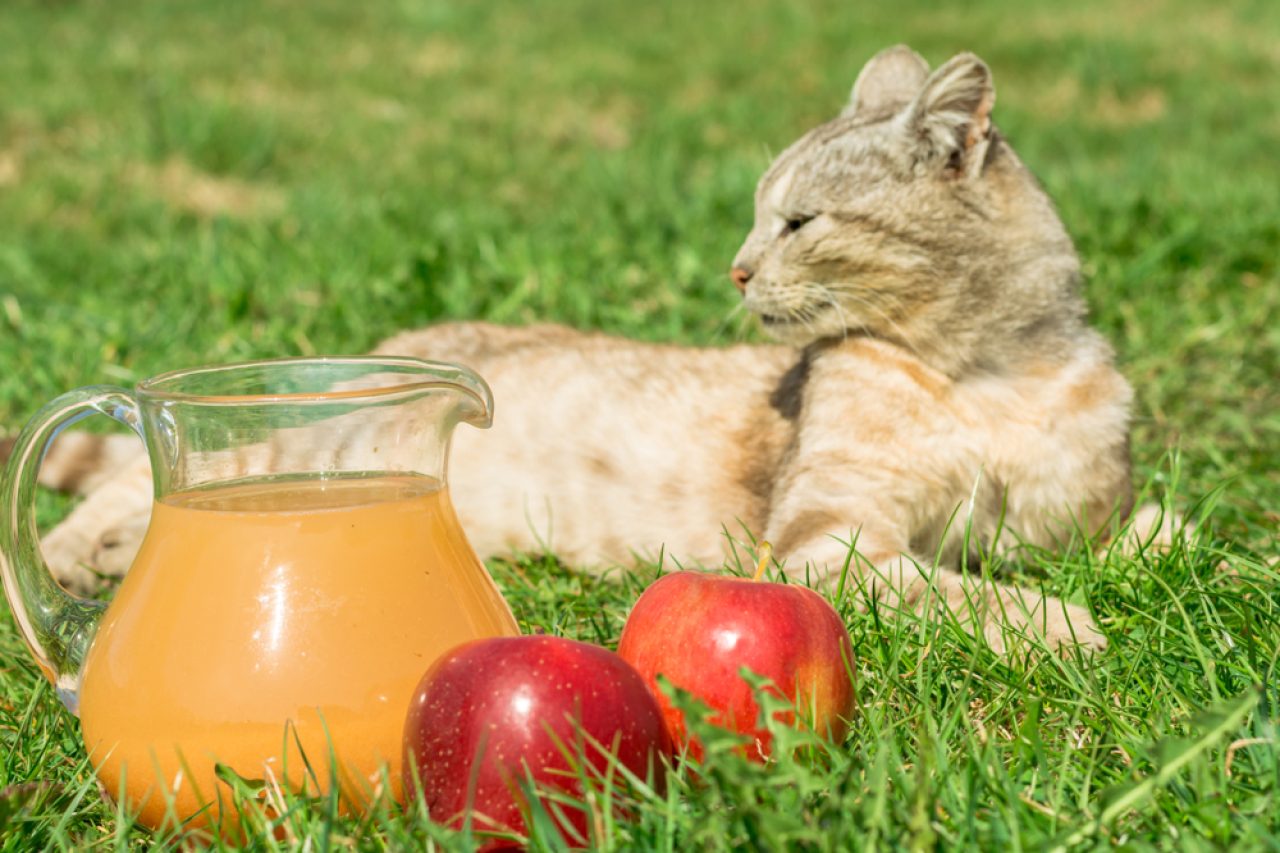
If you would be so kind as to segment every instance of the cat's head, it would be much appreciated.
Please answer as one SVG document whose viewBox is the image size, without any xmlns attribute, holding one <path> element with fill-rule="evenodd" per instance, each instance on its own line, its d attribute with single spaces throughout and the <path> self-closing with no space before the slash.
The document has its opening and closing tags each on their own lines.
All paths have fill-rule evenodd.
<svg viewBox="0 0 1280 853">
<path fill-rule="evenodd" d="M 896 341 L 950 374 L 1001 358 L 998 338 L 1045 326 L 1046 317 L 1076 323 L 1082 315 L 1076 253 L 1049 200 L 991 123 L 995 92 L 989 67 L 973 54 L 959 54 L 931 74 L 924 60 L 904 45 L 878 53 L 859 74 L 849 104 L 839 116 L 804 135 L 775 159 L 757 186 L 754 226 L 734 260 L 732 276 L 744 294 L 745 304 L 777 339 L 797 345 L 853 333 Z"/>
</svg>

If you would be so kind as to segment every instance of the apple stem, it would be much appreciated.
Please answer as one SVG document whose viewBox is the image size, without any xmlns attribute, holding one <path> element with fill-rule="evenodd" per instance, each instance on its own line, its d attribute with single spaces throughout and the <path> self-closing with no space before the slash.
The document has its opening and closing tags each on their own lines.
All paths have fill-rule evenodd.
<svg viewBox="0 0 1280 853">
<path fill-rule="evenodd" d="M 773 552 L 772 545 L 767 541 L 761 541 L 758 551 L 758 561 L 755 573 L 752 580 L 757 582 L 763 579 L 766 570 L 772 558 Z"/>
</svg>

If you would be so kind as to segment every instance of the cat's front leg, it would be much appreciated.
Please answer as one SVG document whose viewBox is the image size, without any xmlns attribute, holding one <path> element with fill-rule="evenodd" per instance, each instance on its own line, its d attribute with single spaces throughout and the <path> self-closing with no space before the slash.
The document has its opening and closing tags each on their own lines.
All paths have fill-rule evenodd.
<svg viewBox="0 0 1280 853">
<path fill-rule="evenodd" d="M 833 592 L 848 567 L 844 589 L 859 597 L 864 607 L 873 600 L 895 611 L 954 618 L 971 634 L 981 634 L 996 651 L 1006 651 L 1010 639 L 1022 635 L 1036 635 L 1053 649 L 1078 645 L 1093 649 L 1104 649 L 1107 641 L 1087 609 L 1022 588 L 1003 585 L 933 564 L 906 549 L 906 541 L 876 528 L 839 526 L 833 521 L 812 530 L 797 541 L 788 539 L 786 525 L 775 527 L 781 546 L 777 552 L 790 576 L 809 579 L 826 592 Z"/>
<path fill-rule="evenodd" d="M 80 594 L 91 594 L 101 585 L 101 576 L 119 576 L 127 571 L 139 547 L 149 519 L 153 492 L 148 458 L 144 454 L 120 470 L 111 479 L 93 491 L 60 523 L 42 539 L 41 548 L 44 557 L 55 577 L 65 588 Z"/>
</svg>

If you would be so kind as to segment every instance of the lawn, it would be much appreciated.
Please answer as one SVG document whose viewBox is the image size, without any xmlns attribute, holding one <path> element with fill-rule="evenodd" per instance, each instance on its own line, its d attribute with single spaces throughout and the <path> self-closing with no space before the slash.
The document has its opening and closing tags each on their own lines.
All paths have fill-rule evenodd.
<svg viewBox="0 0 1280 853">
<path fill-rule="evenodd" d="M 1170 553 L 1125 557 L 1081 545 L 1067 554 L 1030 554 L 996 572 L 1094 605 L 1111 645 L 1097 660 L 995 655 L 949 625 L 861 612 L 840 602 L 856 651 L 860 713 L 844 744 L 805 747 L 764 768 L 723 752 L 660 798 L 635 790 L 630 820 L 601 820 L 596 846 L 622 849 L 979 847 L 1280 848 L 1280 591 L 1276 533 L 1280 520 L 1280 169 L 1280 5 L 1270 2 L 1023 2 L 854 4 L 846 2 L 387 2 L 129 2 L 8 2 L 0 16 L 0 433 L 12 430 L 55 393 L 89 383 L 128 384 L 166 368 L 255 357 L 362 352 L 390 333 L 443 319 L 550 320 L 642 338 L 714 345 L 757 339 L 724 272 L 751 222 L 751 192 L 770 155 L 840 108 L 863 61 L 884 45 L 906 40 L 935 64 L 970 48 L 994 68 L 998 124 L 1052 195 L 1086 262 L 1088 304 L 1138 394 L 1133 448 L 1139 487 L 1197 520 Z M 152 840 L 98 799 L 73 720 L 41 680 L 7 616 L 0 620 L 0 849 L 145 847 Z M 630 604 L 657 567 L 596 580 L 547 558 L 491 565 L 523 626 L 615 646 Z M 380 811 L 363 823 L 302 801 L 252 844 L 399 848 L 429 837 L 450 848 L 467 844 L 414 812 Z M 45 495 L 41 521 L 54 522 L 68 502 Z"/>
</svg>

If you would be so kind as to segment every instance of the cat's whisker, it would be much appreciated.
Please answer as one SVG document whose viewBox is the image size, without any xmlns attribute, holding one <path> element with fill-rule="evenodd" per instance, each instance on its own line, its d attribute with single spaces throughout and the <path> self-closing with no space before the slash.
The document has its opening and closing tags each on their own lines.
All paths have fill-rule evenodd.
<svg viewBox="0 0 1280 853">
<path fill-rule="evenodd" d="M 740 321 L 745 317 L 749 323 L 749 315 L 745 315 L 745 306 L 743 302 L 738 301 L 713 332 L 710 339 L 714 342 L 720 342 L 724 333 L 737 320 L 737 340 L 741 340 L 747 324 Z"/>
<path fill-rule="evenodd" d="M 850 331 L 848 320 L 842 308 L 830 289 L 818 283 L 814 282 L 812 285 L 814 292 L 834 309 L 839 319 L 841 327 L 841 335 L 842 339 L 847 339 Z"/>
<path fill-rule="evenodd" d="M 735 342 L 741 343 L 745 341 L 753 319 L 753 315 L 745 309 L 739 312 L 736 332 L 734 338 Z"/>
<path fill-rule="evenodd" d="M 815 320 L 820 315 L 822 306 L 814 303 L 811 299 L 806 299 L 805 303 L 801 307 L 798 312 L 801 315 L 807 320 Z M 806 294 L 811 295 L 813 293 L 806 288 Z"/>
<path fill-rule="evenodd" d="M 802 304 L 800 308 L 794 310 L 788 315 L 788 319 L 796 321 L 802 324 L 812 337 L 818 337 L 818 333 L 811 321 L 814 316 L 809 306 Z"/>
<path fill-rule="evenodd" d="M 851 326 L 849 320 L 842 307 L 834 297 L 829 295 L 830 303 L 836 311 L 839 317 L 842 330 L 842 338 L 847 339 L 851 330 Z"/>
<path fill-rule="evenodd" d="M 856 301 L 859 305 L 872 311 L 884 320 L 891 330 L 897 334 L 898 342 L 919 357 L 923 358 L 923 356 L 907 335 L 905 329 L 898 323 L 881 307 L 864 297 L 857 294 L 852 286 L 847 289 L 842 289 L 842 293 L 845 297 Z"/>
</svg>

